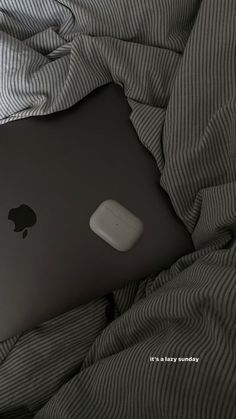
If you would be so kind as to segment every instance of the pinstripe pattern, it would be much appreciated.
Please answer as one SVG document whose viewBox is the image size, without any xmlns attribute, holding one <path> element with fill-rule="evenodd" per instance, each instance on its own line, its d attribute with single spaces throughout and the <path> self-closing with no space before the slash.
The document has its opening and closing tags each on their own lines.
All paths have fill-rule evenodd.
<svg viewBox="0 0 236 419">
<path fill-rule="evenodd" d="M 47 322 L 30 331 L 0 343 L 0 418 L 111 419 L 234 419 L 235 346 L 236 210 L 236 0 L 60 0 L 32 0 L 16 1 L 0 0 L 0 123 L 6 123 L 16 119 L 50 113 L 68 108 L 97 87 L 113 81 L 122 86 L 132 110 L 131 120 L 141 141 L 153 154 L 161 173 L 161 184 L 170 197 L 175 210 L 192 235 L 196 251 L 183 257 L 156 277 L 130 283 L 125 287 Z M 150 362 L 150 357 L 199 357 L 199 362 Z"/>
</svg>

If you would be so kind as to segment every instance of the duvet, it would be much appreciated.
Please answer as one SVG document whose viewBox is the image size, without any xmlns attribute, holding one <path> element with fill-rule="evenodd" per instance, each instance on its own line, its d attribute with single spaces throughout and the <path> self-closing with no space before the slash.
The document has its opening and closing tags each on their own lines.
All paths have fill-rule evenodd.
<svg viewBox="0 0 236 419">
<path fill-rule="evenodd" d="M 175 211 L 192 235 L 195 251 L 185 256 L 155 277 L 144 278 L 44 323 L 29 332 L 18 335 L 0 343 L 0 418 L 74 419 L 234 419 L 235 345 L 236 209 L 236 0 L 85 0 L 30 0 L 18 1 L 0 0 L 0 123 L 5 124 L 17 119 L 51 113 L 70 107 L 99 86 L 112 82 L 121 85 L 132 110 L 130 118 L 141 142 L 151 151 L 161 172 L 161 185 L 170 197 Z"/>
</svg>

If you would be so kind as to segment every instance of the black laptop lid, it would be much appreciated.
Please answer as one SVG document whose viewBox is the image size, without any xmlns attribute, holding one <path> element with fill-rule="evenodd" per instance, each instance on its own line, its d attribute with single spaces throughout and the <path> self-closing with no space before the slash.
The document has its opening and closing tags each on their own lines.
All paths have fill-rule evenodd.
<svg viewBox="0 0 236 419">
<path fill-rule="evenodd" d="M 129 119 L 130 109 L 121 87 L 111 84 L 98 89 L 72 108 L 55 114 L 42 117 L 35 117 L 13 122 L 0 127 L 0 186 L 1 190 L 0 221 L 0 339 L 4 339 L 34 326 L 78 305 L 123 286 L 130 280 L 140 279 L 169 266 L 181 256 L 193 250 L 191 239 L 185 228 L 175 214 L 168 197 L 159 185 L 160 175 L 153 157 L 140 142 Z M 108 199 L 116 200 L 142 220 L 144 227 L 142 236 L 135 246 L 127 252 L 117 251 L 92 232 L 89 226 L 89 219 L 100 203 Z"/>
</svg>

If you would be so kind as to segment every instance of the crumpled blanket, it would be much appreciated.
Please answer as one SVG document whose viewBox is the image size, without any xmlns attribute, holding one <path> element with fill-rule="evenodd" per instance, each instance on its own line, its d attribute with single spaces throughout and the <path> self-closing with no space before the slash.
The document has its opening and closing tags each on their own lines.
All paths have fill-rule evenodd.
<svg viewBox="0 0 236 419">
<path fill-rule="evenodd" d="M 99 86 L 112 82 L 122 86 L 132 110 L 130 118 L 142 143 L 151 151 L 161 172 L 161 185 L 168 194 L 176 212 L 192 236 L 196 251 L 183 257 L 156 277 L 144 278 L 44 323 L 29 332 L 18 335 L 0 344 L 0 418 L 114 419 L 234 419 L 235 345 L 236 213 L 236 0 L 39 0 L 10 1 L 0 0 L 0 120 L 2 124 L 21 118 L 51 113 L 68 108 Z"/>
</svg>

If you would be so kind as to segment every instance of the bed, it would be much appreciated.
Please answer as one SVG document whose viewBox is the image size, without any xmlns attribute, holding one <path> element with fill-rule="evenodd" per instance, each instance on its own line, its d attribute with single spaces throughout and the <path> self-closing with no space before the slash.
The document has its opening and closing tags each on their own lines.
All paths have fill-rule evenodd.
<svg viewBox="0 0 236 419">
<path fill-rule="evenodd" d="M 132 110 L 130 118 L 140 140 L 154 156 L 161 175 L 161 185 L 170 198 L 175 211 L 191 235 L 196 251 L 182 257 L 155 277 L 142 279 L 46 322 L 28 332 L 10 338 L 0 344 L 0 418 L 59 418 L 174 419 L 232 419 L 234 414 L 235 342 L 236 220 L 236 68 L 235 0 L 229 0 L 150 0 L 146 1 L 104 0 L 50 0 L 15 2 L 0 0 L 0 124 L 7 124 L 19 119 L 44 115 L 69 108 L 98 87 L 113 82 L 122 87 Z"/>
</svg>

